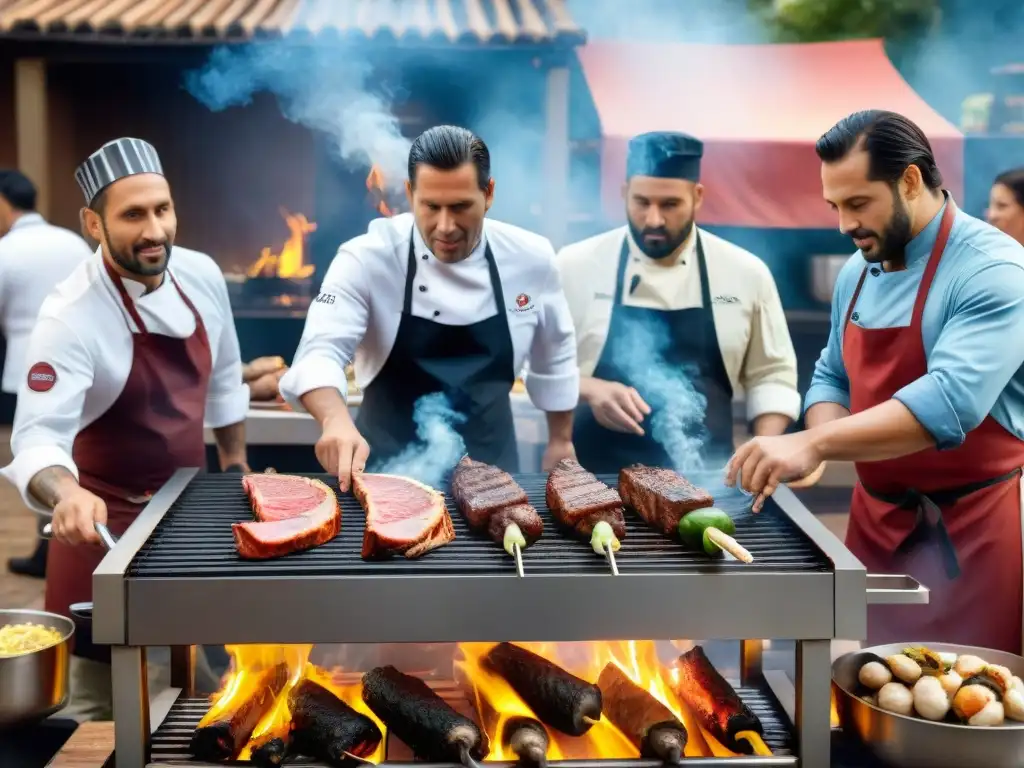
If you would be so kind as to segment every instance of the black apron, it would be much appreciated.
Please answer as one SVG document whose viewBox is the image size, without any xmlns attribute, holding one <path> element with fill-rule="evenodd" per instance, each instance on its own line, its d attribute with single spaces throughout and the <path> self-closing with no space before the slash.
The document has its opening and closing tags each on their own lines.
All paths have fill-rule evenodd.
<svg viewBox="0 0 1024 768">
<path fill-rule="evenodd" d="M 473 459 L 495 465 L 509 472 L 518 472 L 518 455 L 510 397 L 515 378 L 513 346 L 504 303 L 499 273 L 489 244 L 484 248 L 497 314 L 474 324 L 458 326 L 441 324 L 412 315 L 412 295 L 416 274 L 415 235 L 410 240 L 402 316 L 392 349 L 380 372 L 365 389 L 356 422 L 357 427 L 371 449 L 369 468 L 378 467 L 418 440 L 413 415 L 415 403 L 422 396 L 442 391 L 447 396 L 453 409 L 468 418 L 455 428 L 464 439 L 467 452 Z"/>
<path fill-rule="evenodd" d="M 733 391 L 718 342 L 705 257 L 701 239 L 697 232 L 696 252 L 701 283 L 701 307 L 676 310 L 656 310 L 625 305 L 623 301 L 626 270 L 630 255 L 629 238 L 624 238 L 620 253 L 613 307 L 606 341 L 592 377 L 621 383 L 634 387 L 649 405 L 652 401 L 645 389 L 644 371 L 622 371 L 615 363 L 617 345 L 629 343 L 627 327 L 634 322 L 661 324 L 671 339 L 663 354 L 666 362 L 670 367 L 696 366 L 700 375 L 690 383 L 707 401 L 704 425 L 705 431 L 702 455 L 708 461 L 724 464 L 734 451 L 732 407 Z M 643 436 L 607 430 L 596 421 L 589 406 L 582 402 L 577 408 L 574 419 L 573 441 L 580 463 L 594 473 L 617 473 L 623 467 L 635 463 L 671 467 L 673 462 L 661 445 L 654 441 L 651 432 L 651 416 L 645 417 Z"/>
</svg>

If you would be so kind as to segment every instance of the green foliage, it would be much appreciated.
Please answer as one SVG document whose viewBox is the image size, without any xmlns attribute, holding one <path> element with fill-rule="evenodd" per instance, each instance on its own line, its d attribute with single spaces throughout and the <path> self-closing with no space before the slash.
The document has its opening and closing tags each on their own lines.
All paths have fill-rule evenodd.
<svg viewBox="0 0 1024 768">
<path fill-rule="evenodd" d="M 806 42 L 878 37 L 899 39 L 921 34 L 940 19 L 941 0 L 747 0 L 749 9 L 761 18 L 777 42 Z"/>
</svg>

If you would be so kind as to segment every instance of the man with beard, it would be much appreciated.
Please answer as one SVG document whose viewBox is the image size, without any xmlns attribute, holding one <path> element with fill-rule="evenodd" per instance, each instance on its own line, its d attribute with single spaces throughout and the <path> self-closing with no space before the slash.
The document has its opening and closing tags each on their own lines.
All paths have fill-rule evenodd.
<svg viewBox="0 0 1024 768">
<path fill-rule="evenodd" d="M 780 435 L 800 412 L 795 355 L 775 283 L 767 266 L 754 255 L 694 225 L 705 191 L 699 179 L 703 144 L 681 133 L 657 132 L 637 136 L 629 143 L 625 194 L 628 225 L 563 248 L 557 260 L 576 330 L 582 401 L 574 421 L 574 441 L 581 464 L 596 472 L 615 472 L 634 461 L 667 467 L 702 458 L 721 466 L 734 451 L 732 403 L 734 391 L 744 389 L 747 416 L 755 435 Z"/>
<path fill-rule="evenodd" d="M 177 223 L 171 193 L 155 149 L 143 140 L 127 138 L 110 142 L 91 155 L 75 173 L 88 207 L 85 217 L 89 236 L 101 244 L 95 255 L 75 269 L 44 302 L 28 345 L 28 371 L 20 388 L 11 444 L 14 460 L 1 471 L 36 512 L 52 514 L 53 535 L 46 568 L 45 609 L 67 615 L 71 604 L 92 600 L 92 574 L 104 555 L 98 532 L 103 524 L 117 537 L 125 531 L 149 499 L 179 468 L 205 466 L 204 421 L 215 430 L 222 469 L 247 471 L 244 420 L 249 404 L 225 281 L 215 262 L 200 253 L 172 248 Z M 71 668 L 71 700 L 67 713 L 79 719 L 111 719 L 109 647 L 93 645 L 88 623 L 76 627 Z"/>
<path fill-rule="evenodd" d="M 818 139 L 824 198 L 838 212 L 840 228 L 859 248 L 838 277 L 833 296 L 831 336 L 819 360 L 806 399 L 806 432 L 755 439 L 740 448 L 730 462 L 726 478 L 759 495 L 754 508 L 781 483 L 813 475 L 825 460 L 855 461 L 859 481 L 853 492 L 847 544 L 870 572 L 908 573 L 932 589 L 929 606 L 870 608 L 868 632 L 870 645 L 919 639 L 974 645 L 1020 654 L 1022 647 L 1021 467 L 1024 461 L 1024 346 L 1019 340 L 1024 321 L 1024 247 L 988 224 L 962 213 L 946 190 L 929 142 L 919 127 L 898 114 L 874 110 L 852 114 Z"/>
</svg>

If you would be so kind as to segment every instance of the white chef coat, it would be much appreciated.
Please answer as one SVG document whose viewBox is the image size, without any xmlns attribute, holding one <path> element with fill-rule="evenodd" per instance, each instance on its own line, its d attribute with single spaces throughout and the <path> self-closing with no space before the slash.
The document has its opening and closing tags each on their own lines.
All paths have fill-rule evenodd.
<svg viewBox="0 0 1024 768">
<path fill-rule="evenodd" d="M 68 277 L 77 266 L 90 257 L 92 251 L 81 237 L 70 230 L 50 224 L 39 213 L 24 213 L 16 220 L 8 233 L 0 239 L 0 325 L 6 340 L 6 352 L 0 389 L 6 393 L 15 394 L 26 375 L 28 363 L 25 358 L 29 338 L 43 301 L 60 281 Z"/>
<path fill-rule="evenodd" d="M 14 458 L 0 473 L 16 486 L 31 509 L 45 511 L 26 490 L 29 482 L 38 471 L 51 466 L 61 466 L 78 476 L 71 454 L 75 435 L 107 411 L 122 393 L 132 366 L 132 335 L 138 329 L 128 314 L 97 250 L 45 299 L 28 343 L 28 366 L 46 362 L 56 370 L 56 384 L 45 393 L 28 389 L 26 375 L 20 385 L 11 441 Z M 244 420 L 249 406 L 249 387 L 243 383 L 239 346 L 224 277 L 216 263 L 205 254 L 174 245 L 171 253 L 170 270 L 202 319 L 209 338 L 213 361 L 205 414 L 205 425 L 216 428 Z M 185 339 L 195 332 L 195 318 L 169 278 L 148 295 L 140 282 L 121 278 L 149 332 Z"/>
<path fill-rule="evenodd" d="M 507 317 L 512 340 L 515 372 L 521 371 L 529 358 L 525 384 L 531 400 L 539 409 L 552 412 L 573 410 L 577 402 L 579 381 L 573 325 L 554 263 L 554 250 L 547 238 L 506 223 L 486 218 L 481 243 L 464 261 L 449 265 L 432 256 L 414 225 L 412 213 L 372 221 L 366 233 L 343 244 L 332 262 L 318 296 L 308 312 L 304 333 L 291 367 L 280 381 L 281 394 L 296 409 L 303 410 L 299 397 L 317 388 L 334 387 L 347 398 L 345 367 L 354 359 L 357 384 L 364 389 L 381 370 L 395 342 L 403 307 L 410 237 L 414 237 L 416 272 L 411 309 L 412 315 L 450 326 L 473 324 L 497 314 L 485 253 L 485 244 L 489 242 L 501 280 L 503 296 L 497 298 Z"/>
<path fill-rule="evenodd" d="M 780 413 L 795 420 L 799 415 L 801 400 L 798 391 L 796 357 L 776 285 L 767 265 L 753 254 L 706 231 L 700 230 L 709 279 L 717 337 L 727 373 L 735 393 L 745 392 L 748 422 L 763 414 Z M 630 286 L 635 276 L 641 277 L 635 291 L 624 296 L 624 305 L 661 310 L 688 309 L 702 305 L 695 235 L 690 236 L 677 263 L 668 267 L 642 254 L 624 226 L 563 248 L 556 259 L 577 334 L 579 367 L 583 376 L 592 376 L 605 344 L 612 311 L 618 265 L 624 236 L 629 238 L 630 256 L 623 285 Z"/>
</svg>

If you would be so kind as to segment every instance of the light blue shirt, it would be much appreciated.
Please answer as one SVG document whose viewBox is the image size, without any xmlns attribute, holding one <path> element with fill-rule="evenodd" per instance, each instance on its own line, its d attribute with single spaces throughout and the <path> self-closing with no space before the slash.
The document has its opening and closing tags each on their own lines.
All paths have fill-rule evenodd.
<svg viewBox="0 0 1024 768">
<path fill-rule="evenodd" d="M 1013 435 L 1024 438 L 1024 247 L 995 228 L 959 210 L 924 307 L 922 335 L 927 359 L 927 373 L 896 392 L 894 398 L 904 404 L 933 436 L 939 449 L 956 448 L 989 414 Z M 843 329 L 849 305 L 865 265 L 869 269 L 850 321 L 865 329 L 909 326 L 916 295 L 941 224 L 942 211 L 906 246 L 906 270 L 886 273 L 877 265 L 868 265 L 859 251 L 852 256 L 838 276 L 832 301 L 830 338 L 815 367 L 804 410 L 819 402 L 834 402 L 849 408 L 850 386 L 842 355 Z"/>
</svg>

